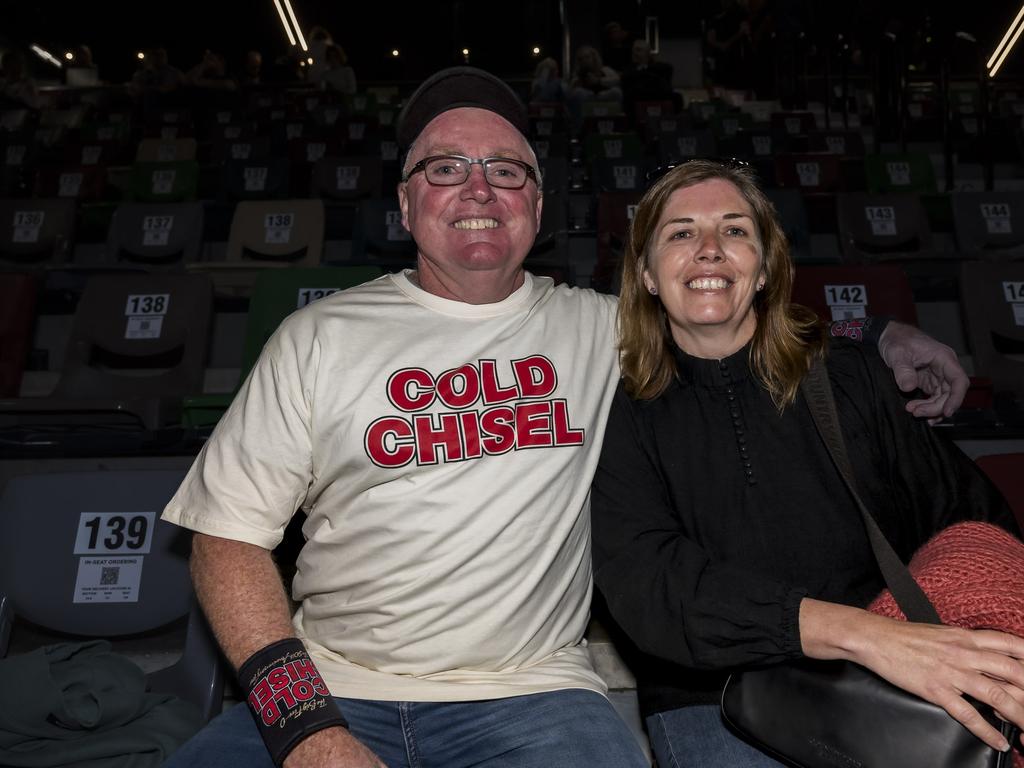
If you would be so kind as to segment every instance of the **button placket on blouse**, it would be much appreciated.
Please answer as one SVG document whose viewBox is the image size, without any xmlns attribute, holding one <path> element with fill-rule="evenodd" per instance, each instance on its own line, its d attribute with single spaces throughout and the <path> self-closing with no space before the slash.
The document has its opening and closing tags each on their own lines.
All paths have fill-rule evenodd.
<svg viewBox="0 0 1024 768">
<path fill-rule="evenodd" d="M 749 456 L 746 447 L 746 438 L 743 423 L 728 365 L 724 360 L 719 362 L 719 369 L 723 380 L 726 384 L 726 393 L 740 457 L 741 462 L 748 485 L 755 485 L 756 481 Z"/>
</svg>

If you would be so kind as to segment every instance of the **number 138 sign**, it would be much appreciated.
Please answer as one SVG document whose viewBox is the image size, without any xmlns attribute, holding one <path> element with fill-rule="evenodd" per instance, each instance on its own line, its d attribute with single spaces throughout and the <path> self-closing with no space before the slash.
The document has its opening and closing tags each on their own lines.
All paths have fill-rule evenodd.
<svg viewBox="0 0 1024 768">
<path fill-rule="evenodd" d="M 84 555 L 97 554 L 149 554 L 151 545 L 156 512 L 150 511 L 146 512 L 116 513 L 81 513 L 75 541 L 74 554 Z"/>
</svg>

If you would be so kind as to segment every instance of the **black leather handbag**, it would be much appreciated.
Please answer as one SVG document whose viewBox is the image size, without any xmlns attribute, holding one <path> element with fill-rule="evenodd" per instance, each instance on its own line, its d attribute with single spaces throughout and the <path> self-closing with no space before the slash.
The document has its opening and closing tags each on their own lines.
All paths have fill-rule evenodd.
<svg viewBox="0 0 1024 768">
<path fill-rule="evenodd" d="M 723 690 L 721 705 L 724 720 L 743 737 L 777 759 L 795 768 L 1011 768 L 1013 751 L 1001 753 L 984 743 L 939 707 L 893 685 L 862 666 L 850 662 L 805 660 L 768 668 L 747 670 L 731 675 Z M 936 610 L 884 536 L 857 493 L 836 414 L 831 387 L 824 364 L 817 361 L 803 382 L 803 390 L 821 437 L 860 510 L 880 569 L 897 603 L 910 621 L 941 624 Z M 972 701 L 980 713 L 1014 745 L 1017 728 L 997 717 L 991 708 Z"/>
</svg>

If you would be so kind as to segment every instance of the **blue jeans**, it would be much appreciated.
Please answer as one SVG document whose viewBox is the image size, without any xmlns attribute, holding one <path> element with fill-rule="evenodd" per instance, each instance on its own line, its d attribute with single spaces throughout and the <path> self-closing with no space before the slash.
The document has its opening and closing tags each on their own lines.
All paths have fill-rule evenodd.
<svg viewBox="0 0 1024 768">
<path fill-rule="evenodd" d="M 607 699 L 593 691 L 573 689 L 494 700 L 463 702 L 394 702 L 337 698 L 354 736 L 375 752 L 389 768 L 605 768 L 649 768 L 635 738 Z M 245 703 L 225 711 L 170 757 L 163 768 L 274 768 Z"/>
<path fill-rule="evenodd" d="M 732 733 L 722 719 L 718 705 L 684 707 L 654 714 L 646 717 L 646 725 L 652 748 L 659 768 L 784 768 L 781 764 Z"/>
</svg>

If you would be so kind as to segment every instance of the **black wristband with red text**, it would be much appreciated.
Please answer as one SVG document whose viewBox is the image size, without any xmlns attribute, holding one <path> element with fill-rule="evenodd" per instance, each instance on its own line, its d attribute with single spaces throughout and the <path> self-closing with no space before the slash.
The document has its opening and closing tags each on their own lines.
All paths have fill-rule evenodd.
<svg viewBox="0 0 1024 768">
<path fill-rule="evenodd" d="M 248 704 L 262 738 L 275 764 L 280 767 L 288 755 L 301 740 L 322 729 L 339 725 L 347 728 L 348 724 L 301 641 L 297 638 L 288 638 L 271 644 L 256 652 L 243 663 L 238 672 L 239 681 L 247 695 Z"/>
<path fill-rule="evenodd" d="M 882 315 L 834 321 L 828 325 L 829 335 L 834 338 L 847 338 L 877 346 L 883 332 L 893 318 Z"/>
</svg>

